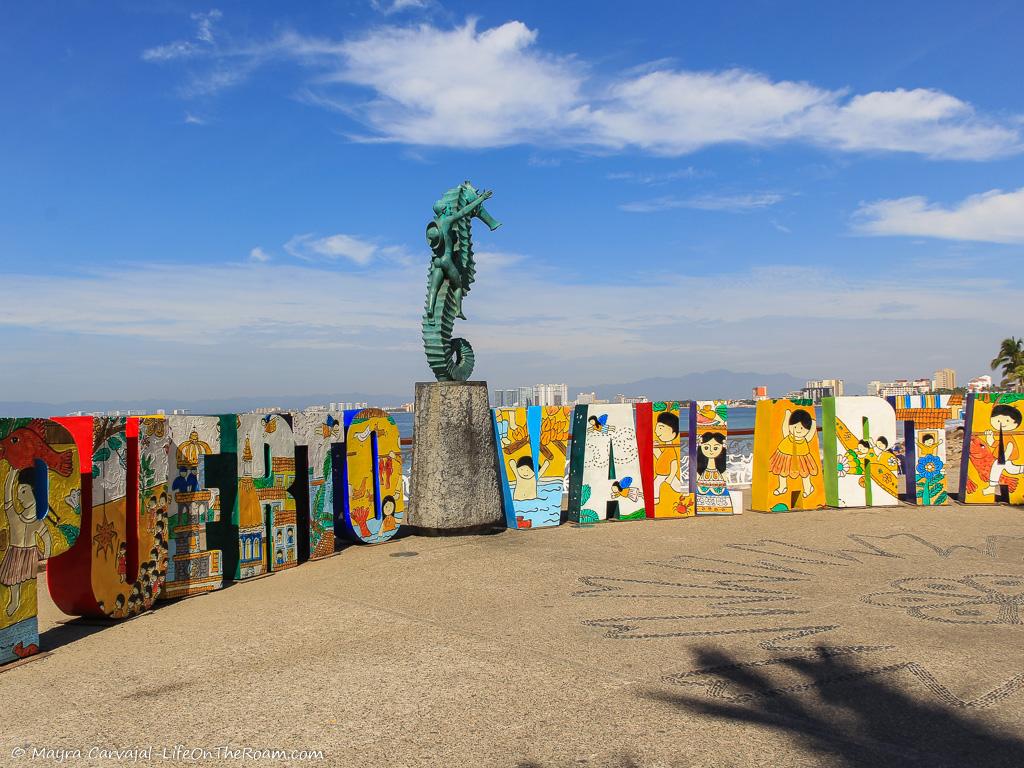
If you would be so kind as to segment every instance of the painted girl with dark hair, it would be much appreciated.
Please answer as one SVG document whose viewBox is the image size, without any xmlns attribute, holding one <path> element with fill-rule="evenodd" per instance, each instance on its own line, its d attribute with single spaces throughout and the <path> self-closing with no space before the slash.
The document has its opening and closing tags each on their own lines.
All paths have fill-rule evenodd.
<svg viewBox="0 0 1024 768">
<path fill-rule="evenodd" d="M 726 470 L 727 458 L 725 447 L 726 436 L 719 432 L 706 432 L 700 435 L 697 458 L 698 483 L 711 472 L 717 473 L 719 478 L 723 477 Z"/>
<path fill-rule="evenodd" d="M 783 437 L 769 462 L 769 471 L 780 478 L 778 486 L 773 492 L 775 496 L 781 496 L 787 493 L 788 479 L 801 479 L 804 499 L 810 497 L 814 491 L 811 479 L 819 474 L 819 458 L 811 446 L 812 441 L 816 436 L 815 418 L 807 410 L 797 409 L 785 413 L 782 425 Z"/>
<path fill-rule="evenodd" d="M 696 456 L 696 514 L 719 514 L 731 512 L 731 501 L 727 501 L 729 497 L 725 476 L 727 464 L 726 434 L 716 431 L 699 432 Z"/>
</svg>

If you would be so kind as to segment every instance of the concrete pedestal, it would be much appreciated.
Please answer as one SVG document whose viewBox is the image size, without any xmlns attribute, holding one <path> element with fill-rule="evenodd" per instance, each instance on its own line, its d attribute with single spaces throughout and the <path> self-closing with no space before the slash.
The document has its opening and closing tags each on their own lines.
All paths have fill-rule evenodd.
<svg viewBox="0 0 1024 768">
<path fill-rule="evenodd" d="M 415 389 L 414 440 L 407 525 L 423 533 L 458 533 L 505 526 L 497 452 L 486 382 L 439 382 L 417 383 Z"/>
</svg>

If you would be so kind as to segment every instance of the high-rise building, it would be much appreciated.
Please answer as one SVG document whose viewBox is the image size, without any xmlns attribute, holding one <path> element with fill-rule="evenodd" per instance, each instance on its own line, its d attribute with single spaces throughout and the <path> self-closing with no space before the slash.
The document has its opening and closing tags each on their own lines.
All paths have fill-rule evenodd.
<svg viewBox="0 0 1024 768">
<path fill-rule="evenodd" d="M 759 385 L 752 388 L 752 399 L 756 401 L 763 400 L 768 398 L 767 391 L 767 387 L 763 385 Z"/>
<path fill-rule="evenodd" d="M 597 398 L 595 391 L 589 393 L 579 393 L 575 401 L 575 403 L 580 405 L 593 404 Z"/>
<path fill-rule="evenodd" d="M 536 404 L 534 400 L 534 387 L 530 386 L 521 386 L 517 388 L 517 407 L 527 407 Z"/>
<path fill-rule="evenodd" d="M 538 384 L 533 387 L 533 404 L 544 406 L 559 406 L 568 404 L 568 392 L 567 385 L 563 383 L 561 384 Z"/>
<path fill-rule="evenodd" d="M 820 402 L 822 397 L 842 397 L 844 393 L 843 379 L 810 379 L 801 391 L 801 396 L 810 398 L 816 402 Z"/>
<path fill-rule="evenodd" d="M 956 373 L 954 369 L 948 368 L 943 368 L 934 372 L 933 383 L 934 389 L 954 389 L 956 386 Z"/>
<path fill-rule="evenodd" d="M 824 379 L 820 380 L 809 380 L 801 391 L 801 397 L 811 399 L 817 403 L 821 402 L 822 398 L 829 397 L 841 397 L 844 393 L 844 387 L 843 380 L 839 379 Z"/>
</svg>

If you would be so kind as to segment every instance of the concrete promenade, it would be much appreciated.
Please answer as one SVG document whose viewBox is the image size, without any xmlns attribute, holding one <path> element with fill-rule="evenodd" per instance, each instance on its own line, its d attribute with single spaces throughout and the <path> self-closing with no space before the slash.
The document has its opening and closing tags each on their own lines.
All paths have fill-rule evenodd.
<svg viewBox="0 0 1024 768">
<path fill-rule="evenodd" d="M 205 596 L 174 602 L 127 623 L 102 627 L 71 621 L 41 597 L 40 628 L 47 657 L 0 674 L 0 766 L 49 765 L 50 761 L 10 757 L 20 747 L 82 749 L 67 765 L 118 765 L 114 760 L 85 758 L 87 748 L 164 746 L 320 749 L 331 766 L 638 766 L 973 766 L 1024 766 L 1024 509 L 1003 507 L 920 509 L 905 507 L 610 524 L 450 538 L 407 537 L 380 547 L 350 548 L 338 556 Z M 305 765 L 299 761 L 266 760 L 265 765 Z"/>
</svg>

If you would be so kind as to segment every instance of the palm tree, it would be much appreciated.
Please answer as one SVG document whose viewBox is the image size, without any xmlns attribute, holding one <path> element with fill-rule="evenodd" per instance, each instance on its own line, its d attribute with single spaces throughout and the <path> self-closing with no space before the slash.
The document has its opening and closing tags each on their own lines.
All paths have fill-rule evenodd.
<svg viewBox="0 0 1024 768">
<path fill-rule="evenodd" d="M 997 357 L 992 360 L 990 365 L 993 371 L 1001 368 L 1003 375 L 1003 385 L 1011 386 L 1018 392 L 1024 384 L 1024 340 L 1010 336 L 1002 341 Z"/>
</svg>

